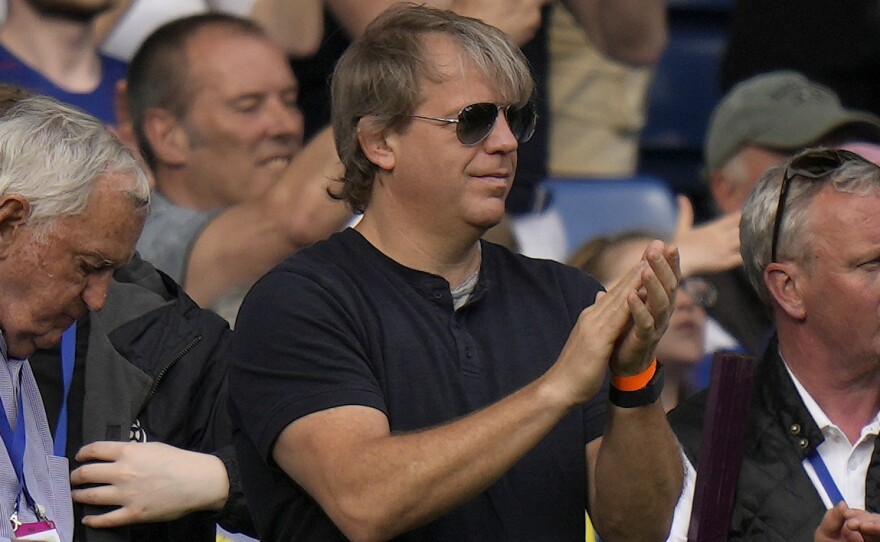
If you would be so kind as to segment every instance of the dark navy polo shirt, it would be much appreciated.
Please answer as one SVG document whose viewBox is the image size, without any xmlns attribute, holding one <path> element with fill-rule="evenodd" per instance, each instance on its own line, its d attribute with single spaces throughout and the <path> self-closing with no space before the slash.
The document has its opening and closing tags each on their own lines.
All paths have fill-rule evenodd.
<svg viewBox="0 0 880 542">
<path fill-rule="evenodd" d="M 287 425 L 307 414 L 341 405 L 362 405 L 384 411 L 394 432 L 424 429 L 459 418 L 503 398 L 537 378 L 554 363 L 582 309 L 594 300 L 600 284 L 576 269 L 553 262 L 528 259 L 484 241 L 479 281 L 469 302 L 455 312 L 449 286 L 444 278 L 404 267 L 383 255 L 354 230 L 347 230 L 290 257 L 260 280 L 245 299 L 238 317 L 233 346 L 236 362 L 230 373 L 233 418 L 240 431 L 236 439 L 243 481 L 261 536 L 274 540 L 331 540 L 343 538 L 310 497 L 275 465 L 270 456 L 276 438 Z M 586 487 L 585 444 L 601 434 L 605 422 L 605 385 L 590 402 L 568 413 L 554 429 L 488 490 L 430 524 L 400 538 L 404 540 L 448 540 L 458 537 L 474 540 L 583 540 Z"/>
</svg>

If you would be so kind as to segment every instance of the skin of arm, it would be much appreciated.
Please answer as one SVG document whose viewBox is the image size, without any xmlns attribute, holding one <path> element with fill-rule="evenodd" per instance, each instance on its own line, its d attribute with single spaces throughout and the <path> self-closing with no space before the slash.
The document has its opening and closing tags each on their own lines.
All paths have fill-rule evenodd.
<svg viewBox="0 0 880 542">
<path fill-rule="evenodd" d="M 251 11 L 251 18 L 262 26 L 270 37 L 288 54 L 294 57 L 301 58 L 312 56 L 319 48 L 323 34 L 323 0 L 256 0 Z"/>
<path fill-rule="evenodd" d="M 222 461 L 214 455 L 188 451 L 159 442 L 147 443 L 115 442 L 104 441 L 87 444 L 76 454 L 76 461 L 85 464 L 71 472 L 71 483 L 74 487 L 86 484 L 99 484 L 101 486 L 72 490 L 73 500 L 84 504 L 120 506 L 115 510 L 103 514 L 83 517 L 83 524 L 95 528 L 107 528 L 136 523 L 169 521 L 197 511 L 220 511 L 223 507 L 229 495 L 228 474 Z"/>
<path fill-rule="evenodd" d="M 616 355 L 616 369 L 632 374 L 640 372 L 649 361 L 653 345 L 665 327 L 678 273 L 677 253 L 664 251 L 662 243 L 653 245 L 649 264 L 642 260 L 608 294 L 599 296 L 596 303 L 583 311 L 556 363 L 540 378 L 489 407 L 444 425 L 406 434 L 391 434 L 385 414 L 367 407 L 346 406 L 313 413 L 290 424 L 281 433 L 273 449 L 273 458 L 286 473 L 304 487 L 348 538 L 356 541 L 385 540 L 431 521 L 489 486 L 544 437 L 567 411 L 587 400 L 598 391 L 610 357 Z M 674 468 L 667 469 L 666 462 L 653 459 L 654 442 L 650 459 L 638 457 L 645 434 L 627 445 L 623 440 L 654 422 L 666 426 L 662 408 L 640 408 L 624 413 L 613 412 L 608 443 L 598 452 L 597 483 L 617 483 L 616 477 L 600 471 L 605 468 L 634 468 L 650 480 L 638 480 L 636 495 L 645 493 L 645 486 L 680 487 L 680 463 L 676 443 L 668 430 L 649 429 L 649 434 L 669 439 L 658 450 L 672 450 Z M 678 494 L 640 499 L 632 507 L 648 500 L 660 501 L 655 508 L 672 510 Z M 625 449 L 621 459 L 600 457 L 615 452 Z M 643 521 L 633 522 L 629 516 L 629 527 L 640 531 Z M 622 427 L 636 421 L 637 428 Z M 615 497 L 610 490 L 598 494 Z M 658 519 L 661 526 L 669 517 Z"/>
<path fill-rule="evenodd" d="M 721 217 L 694 227 L 694 211 L 689 199 L 685 196 L 678 196 L 679 216 L 674 241 L 682 253 L 681 264 L 682 275 L 686 277 L 706 273 L 715 273 L 725 271 L 740 266 L 742 262 L 739 237 L 740 212 L 726 214 Z"/>
<path fill-rule="evenodd" d="M 183 283 L 186 291 L 199 305 L 208 306 L 230 288 L 255 281 L 273 266 L 292 253 L 328 236 L 342 227 L 353 215 L 343 202 L 332 199 L 327 192 L 328 187 L 332 190 L 343 170 L 334 150 L 331 131 L 328 127 L 310 141 L 294 158 L 283 177 L 263 196 L 228 208 L 208 223 L 193 245 Z"/>
<path fill-rule="evenodd" d="M 510 36 L 517 44 L 522 45 L 530 40 L 539 26 L 541 19 L 541 8 L 550 0 L 429 0 L 423 3 L 432 7 L 452 10 L 459 14 L 479 19 L 500 29 Z M 327 6 L 351 36 L 358 37 L 366 27 L 381 11 L 400 2 L 396 0 L 375 0 L 368 2 L 361 0 L 326 0 Z"/>
<path fill-rule="evenodd" d="M 657 62 L 665 49 L 667 38 L 667 22 L 665 1 L 661 0 L 562 0 L 564 4 L 587 34 L 592 43 L 604 54 L 617 61 L 636 66 L 647 66 Z"/>
<path fill-rule="evenodd" d="M 644 66 L 656 63 L 665 49 L 667 38 L 666 6 L 664 0 L 563 0 L 563 4 L 569 10 L 597 48 L 608 56 L 620 62 L 637 66 Z M 540 23 L 541 10 L 548 0 L 429 0 L 426 4 L 436 8 L 450 9 L 460 14 L 477 18 L 504 31 L 517 43 L 521 45 L 529 41 Z M 352 37 L 357 37 L 362 33 L 368 23 L 386 8 L 399 2 L 395 0 L 375 0 L 367 3 L 362 0 L 326 0 L 327 5 Z"/>
<path fill-rule="evenodd" d="M 307 57 L 312 55 L 318 50 L 323 34 L 323 0 L 255 0 L 251 9 L 250 18 L 262 26 L 271 39 L 277 43 L 288 54 L 295 57 Z M 95 20 L 94 26 L 96 43 L 100 44 L 104 42 L 131 6 L 136 0 L 118 0 L 114 6 Z"/>
</svg>

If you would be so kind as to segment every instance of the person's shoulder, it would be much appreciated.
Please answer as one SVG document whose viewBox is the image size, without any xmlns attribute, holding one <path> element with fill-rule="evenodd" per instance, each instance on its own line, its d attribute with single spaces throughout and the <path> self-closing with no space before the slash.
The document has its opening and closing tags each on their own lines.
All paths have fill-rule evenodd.
<svg viewBox="0 0 880 542">
<path fill-rule="evenodd" d="M 201 308 L 189 297 L 175 280 L 145 260 L 136 252 L 129 262 L 115 271 L 105 306 L 99 314 L 104 320 L 124 322 L 134 317 L 162 309 L 164 314 L 177 313 L 181 318 L 215 321 L 217 325 L 225 326 L 225 322 L 211 311 Z"/>
<path fill-rule="evenodd" d="M 200 211 L 177 205 L 169 201 L 158 192 L 154 190 L 151 195 L 151 203 L 150 212 L 147 216 L 141 236 L 138 242 L 139 249 L 146 254 L 148 259 L 153 256 L 154 250 L 147 248 L 155 244 L 162 247 L 185 245 L 190 244 L 201 231 L 220 211 Z"/>
<path fill-rule="evenodd" d="M 359 253 L 364 249 L 358 243 L 360 235 L 349 229 L 334 234 L 326 239 L 319 241 L 288 256 L 262 276 L 253 286 L 247 297 L 262 296 L 274 296 L 276 291 L 294 289 L 307 285 L 316 286 L 320 288 L 332 288 L 332 284 L 350 281 L 358 282 L 358 278 L 366 269 L 367 265 Z"/>
</svg>

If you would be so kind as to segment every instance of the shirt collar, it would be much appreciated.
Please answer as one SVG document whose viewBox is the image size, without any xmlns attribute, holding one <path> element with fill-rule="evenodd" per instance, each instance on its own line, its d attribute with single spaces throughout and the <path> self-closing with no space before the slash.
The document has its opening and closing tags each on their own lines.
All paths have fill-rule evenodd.
<svg viewBox="0 0 880 542">
<path fill-rule="evenodd" d="M 779 355 L 788 374 L 792 380 L 798 393 L 811 416 L 823 434 L 827 438 L 830 430 L 834 429 L 839 432 L 840 430 L 830 419 L 793 373 L 780 352 Z M 861 429 L 861 438 L 868 434 L 877 435 L 880 431 L 880 411 L 877 412 L 871 422 Z"/>
</svg>

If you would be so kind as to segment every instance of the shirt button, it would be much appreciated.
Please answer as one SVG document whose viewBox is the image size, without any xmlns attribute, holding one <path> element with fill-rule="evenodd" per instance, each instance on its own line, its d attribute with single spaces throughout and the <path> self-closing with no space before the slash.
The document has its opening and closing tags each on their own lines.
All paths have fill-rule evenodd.
<svg viewBox="0 0 880 542">
<path fill-rule="evenodd" d="M 801 438 L 798 443 L 801 449 L 805 449 L 808 447 L 809 443 L 809 441 L 807 439 L 803 438 Z"/>
<path fill-rule="evenodd" d="M 433 298 L 436 300 L 441 300 L 443 296 L 441 292 L 434 292 L 433 294 Z"/>
<path fill-rule="evenodd" d="M 465 355 L 467 358 L 471 358 L 472 356 L 472 354 L 469 348 L 466 347 L 465 350 Z"/>
<path fill-rule="evenodd" d="M 790 430 L 792 434 L 796 435 L 800 434 L 801 430 L 800 424 L 794 423 L 790 426 Z"/>
</svg>

